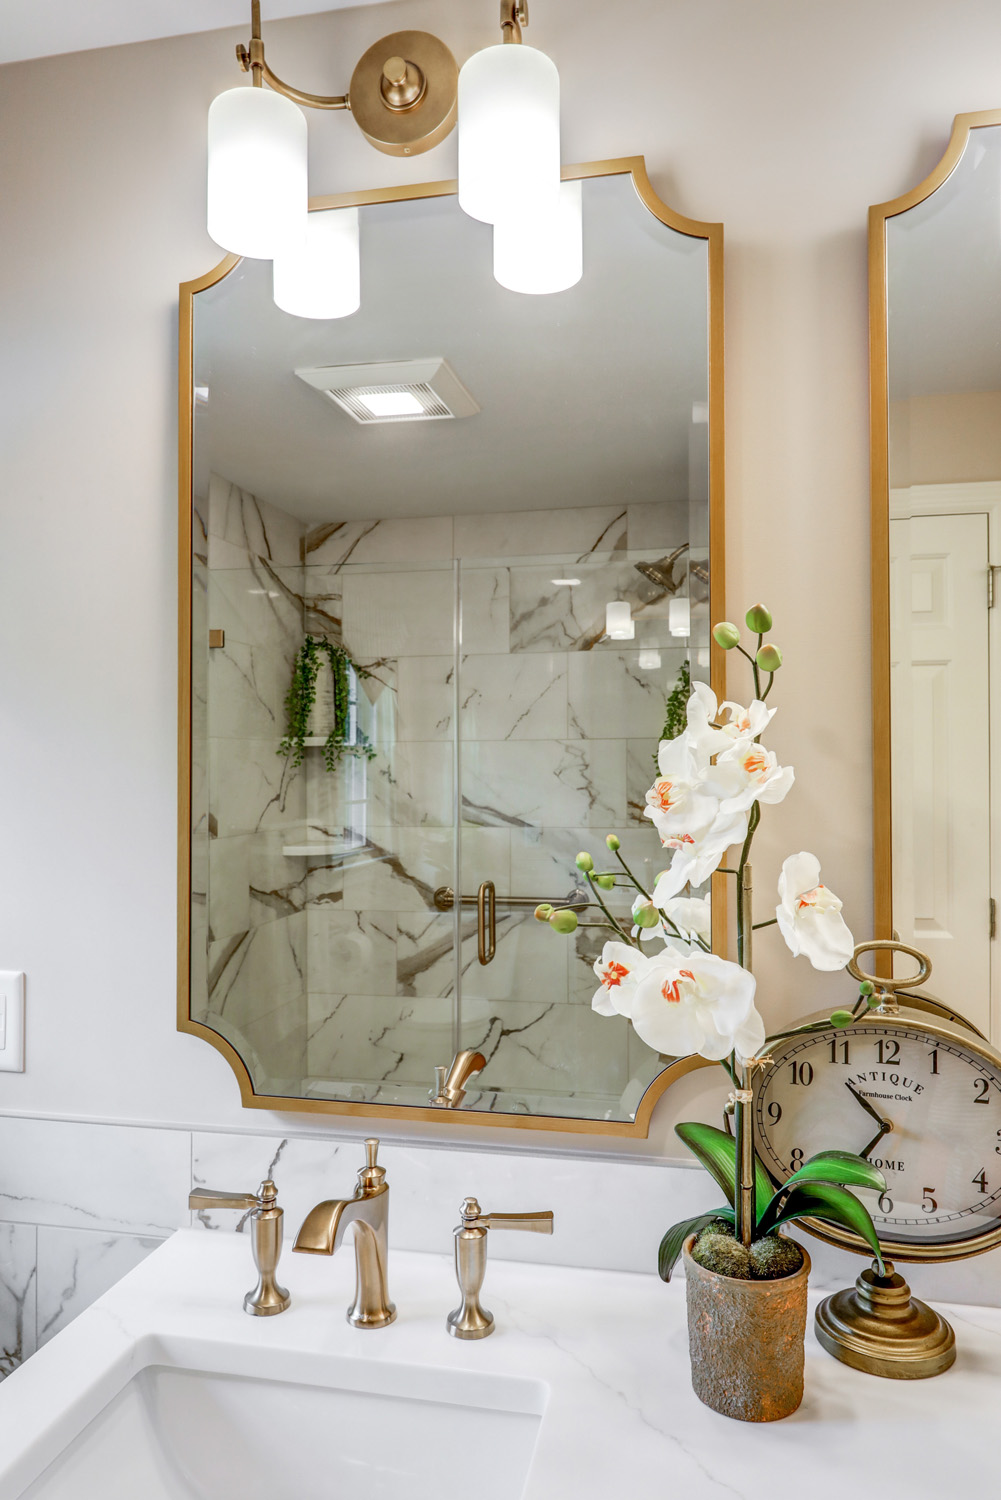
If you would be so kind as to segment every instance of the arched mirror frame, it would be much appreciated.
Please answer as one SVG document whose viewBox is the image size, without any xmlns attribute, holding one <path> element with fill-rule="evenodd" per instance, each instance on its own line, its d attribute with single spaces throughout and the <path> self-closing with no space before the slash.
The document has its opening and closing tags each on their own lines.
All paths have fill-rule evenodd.
<svg viewBox="0 0 1001 1500">
<path fill-rule="evenodd" d="M 192 501 L 194 383 L 194 296 L 223 279 L 241 260 L 230 253 L 202 277 L 179 285 L 179 452 L 178 863 L 178 1031 L 201 1037 L 225 1057 L 238 1080 L 242 1106 L 276 1111 L 414 1120 L 447 1125 L 451 1121 L 504 1128 L 646 1137 L 654 1105 L 674 1080 L 706 1064 L 698 1055 L 679 1059 L 667 1065 L 646 1089 L 632 1122 L 485 1112 L 258 1094 L 243 1058 L 221 1034 L 191 1017 L 190 969 L 191 947 L 191 851 L 192 715 L 191 711 Z M 643 156 L 566 166 L 561 173 L 564 181 L 628 174 L 642 203 L 658 220 L 678 232 L 708 242 L 709 546 L 712 618 L 723 618 L 725 593 L 724 500 L 723 248 L 723 225 L 692 220 L 670 208 L 656 195 L 647 174 Z M 458 183 L 449 180 L 311 198 L 310 211 L 455 195 Z M 726 877 L 715 874 L 712 887 L 714 949 L 726 951 Z M 725 653 L 711 641 L 710 682 L 720 701 L 725 697 Z"/>
<path fill-rule="evenodd" d="M 887 222 L 923 202 L 944 184 L 961 161 L 972 131 L 1001 124 L 1001 109 L 960 114 L 955 117 L 948 147 L 930 174 L 912 190 L 895 199 L 869 208 L 870 384 L 871 430 L 871 596 L 873 783 L 873 896 L 875 937 L 885 939 L 893 938 L 892 863 L 892 778 L 891 745 L 889 391 L 887 269 Z"/>
</svg>

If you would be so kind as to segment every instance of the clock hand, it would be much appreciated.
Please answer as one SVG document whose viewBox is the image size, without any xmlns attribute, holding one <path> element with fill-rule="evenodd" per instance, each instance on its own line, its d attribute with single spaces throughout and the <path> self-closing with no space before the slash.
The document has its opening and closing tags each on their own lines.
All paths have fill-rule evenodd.
<svg viewBox="0 0 1001 1500">
<path fill-rule="evenodd" d="M 851 1094 L 869 1115 L 879 1124 L 880 1128 L 875 1136 L 858 1154 L 866 1159 L 869 1154 L 883 1137 L 892 1131 L 893 1127 L 892 1123 L 880 1115 L 869 1101 L 855 1089 L 851 1083 L 846 1080 L 846 1086 Z"/>
</svg>

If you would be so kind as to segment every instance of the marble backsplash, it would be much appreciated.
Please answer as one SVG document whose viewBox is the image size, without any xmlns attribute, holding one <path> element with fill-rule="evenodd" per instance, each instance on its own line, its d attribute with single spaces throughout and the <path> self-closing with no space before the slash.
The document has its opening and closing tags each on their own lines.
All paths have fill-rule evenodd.
<svg viewBox="0 0 1001 1500">
<path fill-rule="evenodd" d="M 0 1377 L 13 1369 L 119 1279 L 178 1227 L 201 1224 L 207 1232 L 240 1233 L 245 1216 L 228 1211 L 190 1214 L 186 1198 L 192 1185 L 247 1192 L 270 1174 L 277 1183 L 286 1221 L 282 1279 L 295 1296 L 297 1259 L 290 1244 L 308 1209 L 324 1198 L 351 1195 L 363 1157 L 363 1129 L 285 1134 L 198 1131 L 9 1116 L 0 1116 L 0 1152 L 6 1165 L 0 1184 Z M 705 1173 L 691 1164 L 587 1155 L 587 1147 L 553 1155 L 538 1136 L 522 1151 L 387 1142 L 379 1150 L 391 1186 L 390 1247 L 452 1255 L 452 1233 L 462 1198 L 475 1194 L 489 1212 L 553 1208 L 556 1228 L 552 1237 L 499 1235 L 491 1242 L 490 1257 L 653 1274 L 660 1237 L 672 1222 L 712 1207 L 720 1195 Z M 1001 1250 L 953 1264 L 908 1266 L 907 1275 L 917 1296 L 1001 1306 Z M 862 1260 L 807 1239 L 813 1263 L 812 1286 L 830 1288 L 852 1284 Z M 330 1303 L 348 1303 L 355 1271 L 347 1245 L 330 1263 Z M 247 1287 L 255 1275 L 247 1242 Z"/>
</svg>

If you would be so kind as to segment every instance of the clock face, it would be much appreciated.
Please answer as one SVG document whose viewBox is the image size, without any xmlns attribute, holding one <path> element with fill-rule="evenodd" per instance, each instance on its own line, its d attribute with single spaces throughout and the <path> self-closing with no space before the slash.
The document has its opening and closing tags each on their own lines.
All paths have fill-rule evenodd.
<svg viewBox="0 0 1001 1500">
<path fill-rule="evenodd" d="M 902 1017 L 789 1038 L 773 1051 L 771 1065 L 759 1075 L 755 1090 L 755 1122 L 758 1151 L 770 1174 L 781 1181 L 812 1155 L 829 1148 L 865 1155 L 886 1176 L 886 1193 L 854 1189 L 870 1211 L 881 1239 L 905 1246 L 952 1245 L 998 1228 L 1001 1223 L 1001 1067 L 953 1038 L 938 1037 Z"/>
</svg>

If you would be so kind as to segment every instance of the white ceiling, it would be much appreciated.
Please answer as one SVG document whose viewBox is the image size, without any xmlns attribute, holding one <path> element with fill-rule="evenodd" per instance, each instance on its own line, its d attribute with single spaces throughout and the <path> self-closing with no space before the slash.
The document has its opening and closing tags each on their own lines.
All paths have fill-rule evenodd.
<svg viewBox="0 0 1001 1500">
<path fill-rule="evenodd" d="M 657 502 L 689 495 L 690 443 L 705 440 L 706 427 L 692 428 L 693 406 L 707 398 L 706 243 L 677 233 L 657 221 L 640 202 L 627 175 L 585 182 L 585 271 L 579 285 L 554 296 L 522 296 L 500 288 L 491 275 L 491 230 L 460 212 L 453 197 L 374 205 L 361 211 L 362 307 L 352 317 L 326 322 L 292 317 L 274 307 L 269 264 L 248 260 L 195 300 L 195 377 L 209 398 L 196 412 L 196 484 L 202 494 L 210 470 L 307 521 L 435 515 Z M 482 409 L 476 416 L 457 420 L 362 426 L 294 375 L 295 368 L 445 356 Z"/>
<path fill-rule="evenodd" d="M 0 63 L 5 63 L 242 25 L 249 29 L 250 0 L 0 0 Z M 383 0 L 266 0 L 265 14 L 268 21 L 362 5 L 379 3 Z"/>
</svg>

